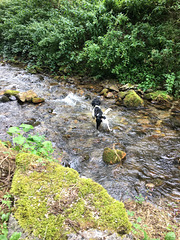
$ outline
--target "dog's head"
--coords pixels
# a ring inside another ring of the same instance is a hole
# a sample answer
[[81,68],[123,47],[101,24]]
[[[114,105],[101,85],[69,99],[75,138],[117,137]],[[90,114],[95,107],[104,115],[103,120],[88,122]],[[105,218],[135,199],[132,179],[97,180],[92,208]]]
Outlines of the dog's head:
[[96,105],[100,106],[101,104],[101,102],[99,98],[95,98],[92,102],[93,103],[91,103],[94,108]]

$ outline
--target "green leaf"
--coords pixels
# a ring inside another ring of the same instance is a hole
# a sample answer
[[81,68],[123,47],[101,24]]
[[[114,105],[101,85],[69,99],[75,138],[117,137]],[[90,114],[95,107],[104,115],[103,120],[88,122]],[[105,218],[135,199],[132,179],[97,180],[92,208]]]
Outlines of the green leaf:
[[32,125],[26,124],[21,124],[20,127],[23,128],[23,131],[26,132],[30,131],[31,129],[35,129],[34,128]]
[[13,139],[13,143],[15,143],[19,145],[23,145],[23,144],[26,140],[26,138],[21,135],[18,136]]
[[2,214],[1,218],[3,222],[4,221],[8,221],[10,213],[8,213],[4,214],[6,213]]
[[9,194],[7,194],[2,197],[4,198],[10,198],[12,196]]
[[2,203],[8,206],[9,209],[11,205],[11,201],[9,200],[2,200]]
[[46,147],[46,150],[52,153],[53,151],[52,143],[50,141],[46,141],[42,143],[44,147],[45,149]]
[[12,134],[19,134],[20,132],[20,131],[19,127],[10,127],[7,132],[8,134],[12,136]]
[[4,235],[0,235],[0,240],[8,240],[6,236]]
[[127,210],[127,214],[130,216],[134,216],[134,212]]
[[28,136],[27,140],[33,142],[37,143],[41,143],[44,139],[44,136],[35,135],[31,136],[32,135]]
[[22,233],[20,232],[15,232],[11,235],[10,240],[17,240],[21,237]]

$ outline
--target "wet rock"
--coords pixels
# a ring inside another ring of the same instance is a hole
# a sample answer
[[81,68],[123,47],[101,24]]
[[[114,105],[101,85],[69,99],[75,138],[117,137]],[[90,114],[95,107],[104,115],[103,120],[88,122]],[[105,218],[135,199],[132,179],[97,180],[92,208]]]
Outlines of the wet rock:
[[85,154],[82,156],[83,158],[82,162],[83,161],[87,161],[91,158],[90,157],[88,153],[86,154]]
[[162,110],[171,108],[172,104],[172,100],[174,99],[165,92],[163,91],[156,91],[154,92],[148,93],[144,95],[144,98],[150,101],[151,101],[151,103],[155,104],[155,107]]
[[133,85],[130,83],[128,83],[120,87],[120,91],[121,90],[125,91],[131,89],[135,89],[139,86],[137,85]]
[[28,91],[19,93],[17,96],[18,100],[19,100],[24,103],[25,102],[31,102],[36,104],[41,103],[45,101],[44,98],[42,98],[38,97],[36,93],[34,91],[30,90]]
[[170,117],[170,125],[171,125],[175,128],[180,128],[180,114],[172,114]]
[[91,100],[91,96],[89,94],[85,94],[85,100]]
[[116,149],[112,149],[107,147],[107,148],[104,149],[103,156],[103,161],[109,164],[122,163],[122,160],[126,157],[126,153],[123,151]]
[[153,190],[155,186],[153,183],[147,183],[146,186],[148,189]]
[[174,113],[180,113],[180,100],[178,101],[173,102],[173,104],[171,108],[171,112]]
[[106,96],[106,98],[114,98],[114,94],[112,92],[108,92]]
[[32,98],[32,102],[36,104],[41,103],[45,101],[44,98],[34,97]]
[[115,104],[119,106],[121,106],[123,102],[124,101],[120,98],[116,100]]
[[108,93],[108,89],[106,88],[104,88],[100,93],[100,95],[102,95],[106,97]]
[[17,96],[20,101],[23,102],[27,101],[30,102],[32,101],[32,98],[38,97],[36,93],[34,91],[30,90],[28,91],[19,93]]
[[13,95],[9,97],[9,100],[12,101],[16,101],[17,100],[15,96],[14,97]]
[[116,85],[112,85],[108,88],[112,91],[119,92],[119,90],[117,86]]
[[133,90],[129,90],[125,96],[123,100],[123,104],[127,107],[142,107],[144,106],[144,102],[142,98]]
[[3,95],[0,99],[0,102],[3,102],[4,103],[9,101],[9,98],[8,97],[4,95],[4,97]]

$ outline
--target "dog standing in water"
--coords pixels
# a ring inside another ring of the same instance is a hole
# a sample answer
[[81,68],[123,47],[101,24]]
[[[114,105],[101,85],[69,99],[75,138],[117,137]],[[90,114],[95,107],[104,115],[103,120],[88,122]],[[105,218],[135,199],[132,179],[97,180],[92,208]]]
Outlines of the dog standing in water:
[[92,113],[92,117],[96,119],[96,127],[97,131],[98,129],[101,124],[102,123],[106,125],[109,131],[112,131],[112,129],[110,129],[108,120],[105,115],[112,109],[110,108],[109,108],[103,113],[100,107],[101,103],[101,101],[97,98],[96,98],[92,101],[91,105],[92,103],[93,108]]

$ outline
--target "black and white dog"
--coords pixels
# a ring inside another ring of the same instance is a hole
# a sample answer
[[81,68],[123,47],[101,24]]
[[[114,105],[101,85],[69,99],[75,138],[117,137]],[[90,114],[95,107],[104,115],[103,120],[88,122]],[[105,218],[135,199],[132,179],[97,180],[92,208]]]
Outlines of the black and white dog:
[[92,101],[91,105],[92,103],[93,108],[92,113],[92,117],[95,118],[96,118],[96,127],[97,131],[98,129],[101,124],[102,123],[106,125],[109,131],[112,131],[112,129],[110,129],[108,120],[106,116],[105,115],[111,110],[113,109],[109,108],[103,113],[100,107],[101,103],[100,99],[96,98]]

